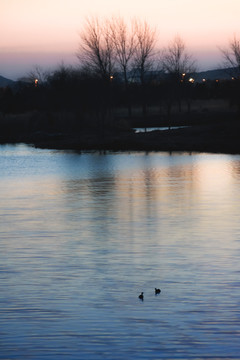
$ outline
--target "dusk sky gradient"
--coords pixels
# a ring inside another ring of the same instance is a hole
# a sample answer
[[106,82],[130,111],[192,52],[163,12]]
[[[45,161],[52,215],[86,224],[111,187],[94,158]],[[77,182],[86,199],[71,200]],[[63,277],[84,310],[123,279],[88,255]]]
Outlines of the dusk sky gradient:
[[158,36],[158,44],[160,48],[166,46],[178,33],[185,42],[189,51],[197,60],[199,70],[218,68],[223,58],[218,47],[226,47],[234,35],[240,36],[240,0],[109,0],[0,0],[0,75],[16,80],[17,78],[25,75],[37,65],[47,69],[56,67],[63,62],[67,65],[77,65],[78,61],[75,55],[80,41],[79,34],[86,18],[90,16],[110,17],[114,15],[123,17],[127,20],[134,17],[145,20],[157,28]]

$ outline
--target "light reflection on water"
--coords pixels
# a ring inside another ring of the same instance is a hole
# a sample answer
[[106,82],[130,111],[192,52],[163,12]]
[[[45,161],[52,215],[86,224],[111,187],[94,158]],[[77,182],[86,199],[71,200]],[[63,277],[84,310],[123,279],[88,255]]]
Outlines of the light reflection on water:
[[[240,157],[223,155],[169,153],[122,153],[108,154],[90,153],[76,154],[69,152],[39,150],[21,145],[0,147],[0,329],[0,359],[121,359],[238,358],[240,353],[240,225],[239,221],[240,199]],[[144,302],[139,301],[138,294],[144,290]],[[163,290],[157,297],[154,293],[155,286]]]

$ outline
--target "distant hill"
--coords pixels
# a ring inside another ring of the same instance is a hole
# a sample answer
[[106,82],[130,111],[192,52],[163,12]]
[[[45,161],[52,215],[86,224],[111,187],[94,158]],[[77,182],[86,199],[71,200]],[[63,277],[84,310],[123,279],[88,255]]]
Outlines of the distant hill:
[[225,69],[219,69],[204,71],[193,74],[194,79],[198,82],[200,82],[204,79],[209,80],[231,80],[233,76],[237,75],[237,70],[236,70],[233,68],[227,68]]
[[16,83],[14,81],[6,78],[0,75],[0,87],[12,86]]

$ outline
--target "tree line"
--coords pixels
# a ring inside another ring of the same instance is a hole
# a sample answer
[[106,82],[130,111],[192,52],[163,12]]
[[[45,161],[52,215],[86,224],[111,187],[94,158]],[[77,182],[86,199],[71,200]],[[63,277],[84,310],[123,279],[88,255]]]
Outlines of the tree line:
[[159,106],[160,112],[164,109],[166,117],[170,120],[173,106],[177,104],[180,113],[184,101],[187,105],[190,112],[192,98],[226,97],[230,96],[232,101],[240,104],[239,98],[240,66],[240,42],[235,36],[230,43],[228,49],[221,49],[225,67],[232,71],[232,78],[237,81],[233,84],[196,84],[191,77],[196,71],[196,61],[188,51],[183,40],[177,35],[166,49],[161,50],[157,48],[157,31],[146,22],[135,19],[128,23],[121,17],[113,17],[109,19],[101,19],[93,17],[87,19],[84,27],[80,34],[80,41],[78,50],[76,55],[79,61],[79,67],[73,68],[62,64],[56,70],[49,73],[37,67],[29,73],[29,82],[19,82],[15,90],[9,88],[0,90],[0,111],[4,113],[11,112],[16,113],[34,110],[51,113],[74,113],[73,127],[78,128],[91,125],[103,128],[114,125],[114,119],[117,113],[114,109],[126,109],[128,118],[133,118],[133,108],[140,107],[142,118],[147,118],[149,106]]
[[122,73],[125,85],[127,87],[132,76],[137,76],[142,86],[147,80],[146,78],[149,71],[160,70],[178,76],[183,73],[190,73],[196,71],[195,62],[191,55],[187,53],[185,45],[182,39],[178,35],[164,51],[157,50],[157,34],[156,29],[150,26],[146,21],[132,20],[130,24],[125,22],[123,18],[114,16],[111,20],[107,19],[101,21],[97,18],[93,18],[87,19],[85,26],[80,35],[81,39],[80,46],[77,55],[82,66],[99,76],[104,80],[108,81],[114,73]]

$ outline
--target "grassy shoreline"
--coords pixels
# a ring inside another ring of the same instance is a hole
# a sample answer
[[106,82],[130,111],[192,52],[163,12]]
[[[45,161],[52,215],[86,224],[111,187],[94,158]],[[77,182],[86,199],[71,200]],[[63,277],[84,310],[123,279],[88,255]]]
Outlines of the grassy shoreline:
[[240,154],[240,143],[239,139],[240,129],[240,121],[229,121],[227,127],[224,123],[207,125],[198,125],[180,129],[161,131],[157,130],[152,132],[140,133],[125,132],[119,133],[106,133],[103,137],[95,133],[84,132],[77,134],[72,133],[64,134],[62,133],[52,134],[41,132],[30,134],[20,134],[12,136],[0,136],[0,144],[13,143],[25,143],[40,148],[61,149],[65,149],[81,151],[88,150],[136,151],[136,150],[147,151],[185,151],[223,153],[236,154]]
[[[136,114],[130,119],[123,116],[115,117],[108,122],[92,126],[92,118],[80,123],[73,113],[42,113],[38,111],[24,114],[8,115],[0,117],[0,144],[13,143],[11,144],[24,143],[40,148],[61,149],[66,149],[79,151],[90,150],[131,151],[177,151],[240,154],[240,143],[239,139],[240,129],[240,115],[237,110],[227,107],[227,103],[216,101],[205,103],[196,101],[191,112],[173,112],[169,120],[166,115],[161,116],[152,110],[146,118]],[[132,129],[136,127],[155,127],[170,126],[188,126],[183,128],[170,130],[135,133]]]

